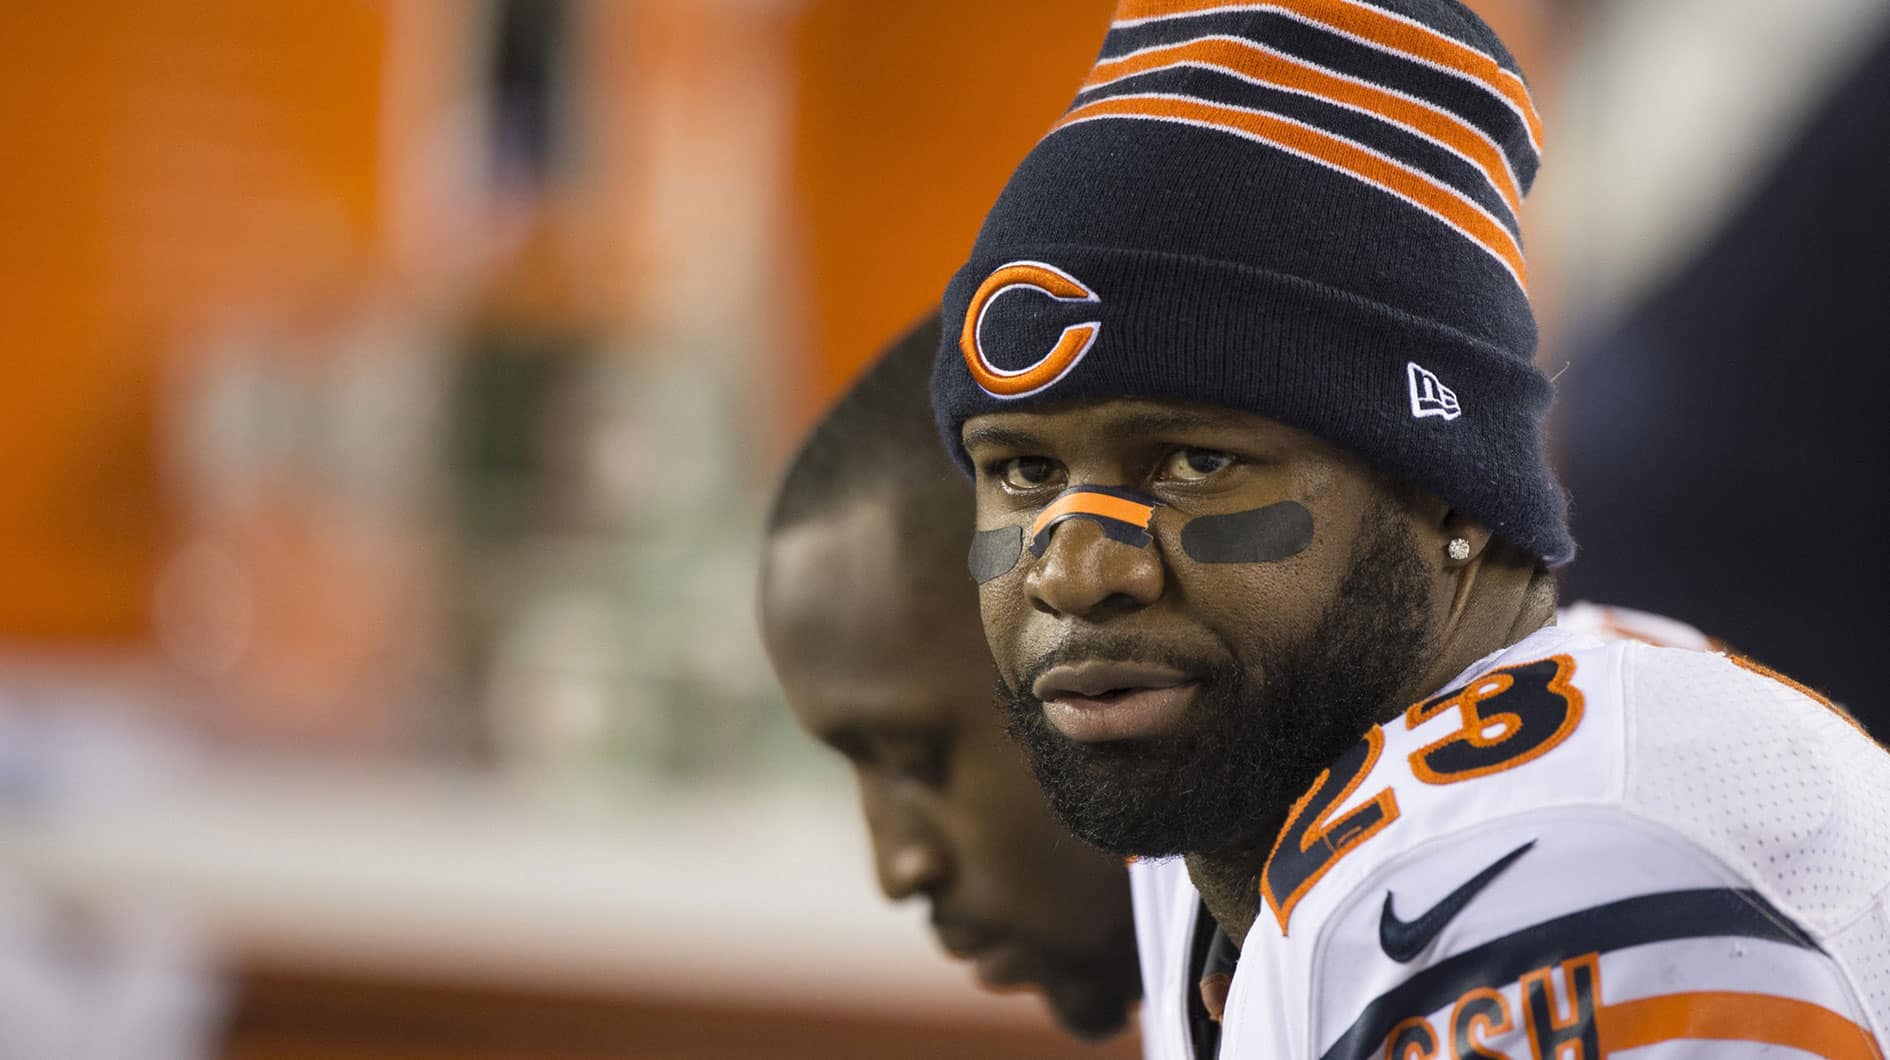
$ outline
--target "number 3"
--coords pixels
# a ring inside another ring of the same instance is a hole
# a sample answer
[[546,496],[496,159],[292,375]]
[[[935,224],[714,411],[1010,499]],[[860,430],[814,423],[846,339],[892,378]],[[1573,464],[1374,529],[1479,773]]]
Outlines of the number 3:
[[1413,774],[1420,780],[1433,785],[1449,784],[1502,772],[1541,756],[1565,740],[1579,724],[1583,710],[1583,696],[1570,684],[1575,662],[1566,654],[1492,672],[1465,685],[1413,706],[1405,714],[1406,729],[1413,729],[1453,707],[1460,711],[1460,729],[1408,756]]

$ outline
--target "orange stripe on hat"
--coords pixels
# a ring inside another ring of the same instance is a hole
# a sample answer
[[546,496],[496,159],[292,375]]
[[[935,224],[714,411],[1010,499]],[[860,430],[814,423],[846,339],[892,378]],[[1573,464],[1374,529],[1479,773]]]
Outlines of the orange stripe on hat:
[[1102,493],[1084,490],[1068,493],[1052,502],[1041,510],[1030,526],[1029,535],[1033,540],[1048,526],[1059,519],[1077,515],[1095,516],[1128,524],[1139,530],[1146,531],[1151,523],[1154,509],[1152,505]]
[[1051,134],[1076,123],[1108,119],[1134,119],[1178,122],[1209,128],[1265,143],[1352,176],[1423,209],[1490,253],[1509,270],[1519,286],[1526,288],[1526,269],[1520,247],[1510,232],[1480,206],[1456,190],[1430,176],[1351,141],[1275,115],[1183,96],[1151,95],[1108,97],[1073,109],[1051,129]]
[[1259,3],[1231,3],[1226,0],[1121,0],[1115,16],[1115,25],[1223,11],[1270,10],[1308,22],[1383,50],[1394,51],[1479,84],[1509,105],[1524,121],[1533,147],[1540,155],[1543,139],[1542,126],[1523,79],[1484,53],[1427,26],[1355,0],[1271,0]]
[[1603,1053],[1607,1055],[1673,1040],[1741,1041],[1785,1046],[1831,1060],[1883,1060],[1883,1054],[1865,1029],[1833,1011],[1810,1002],[1767,995],[1727,992],[1694,992],[1658,996],[1602,1006],[1595,1017]]
[[1439,107],[1307,63],[1238,38],[1214,36],[1144,50],[1099,62],[1083,87],[1089,91],[1138,74],[1185,65],[1208,67],[1251,81],[1313,97],[1377,117],[1446,147],[1480,169],[1515,216],[1521,215],[1521,193],[1506,155],[1478,128]]

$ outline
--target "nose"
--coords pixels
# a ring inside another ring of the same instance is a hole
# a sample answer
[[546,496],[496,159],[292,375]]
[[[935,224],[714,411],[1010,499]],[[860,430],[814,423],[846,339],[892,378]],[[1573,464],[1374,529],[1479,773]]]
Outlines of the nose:
[[1058,525],[1044,554],[1031,565],[1026,577],[1026,591],[1034,607],[1049,614],[1093,620],[1149,606],[1161,597],[1165,576],[1157,547],[1136,547],[1108,538],[1099,524],[1089,519],[1073,519]]
[[897,902],[916,895],[937,893],[949,882],[952,870],[950,855],[938,829],[908,798],[893,792],[866,792],[866,817],[873,847],[876,874],[881,891],[891,900]]

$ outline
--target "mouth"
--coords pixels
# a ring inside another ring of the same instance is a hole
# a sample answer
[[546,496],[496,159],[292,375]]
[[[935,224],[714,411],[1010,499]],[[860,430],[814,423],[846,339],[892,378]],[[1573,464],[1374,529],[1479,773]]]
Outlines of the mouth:
[[973,964],[977,975],[984,986],[1000,993],[1031,988],[1034,982],[1030,975],[1028,957],[1022,949],[1008,942],[999,934],[957,923],[940,923],[933,926],[935,934],[943,946],[954,958]]
[[1191,705],[1200,683],[1189,673],[1164,666],[1126,661],[1088,660],[1055,666],[1032,684],[1032,695],[1042,703],[1047,722],[1068,739],[1089,743],[1147,738],[1172,730]]

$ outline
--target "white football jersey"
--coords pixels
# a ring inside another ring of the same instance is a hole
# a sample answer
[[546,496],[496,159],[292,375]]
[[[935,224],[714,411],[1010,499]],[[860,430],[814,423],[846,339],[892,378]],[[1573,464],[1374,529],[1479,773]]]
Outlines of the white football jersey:
[[[1295,808],[1261,876],[1263,904],[1238,960],[1220,1030],[1221,1057],[1555,1060],[1788,1057],[1882,1060],[1890,1024],[1890,755],[1809,690],[1732,657],[1548,627],[1473,666],[1444,690],[1369,733],[1336,760]],[[1194,1060],[1187,1001],[1196,990],[1190,952],[1202,906],[1180,860],[1131,865],[1145,991],[1143,1026],[1148,1056]]]

